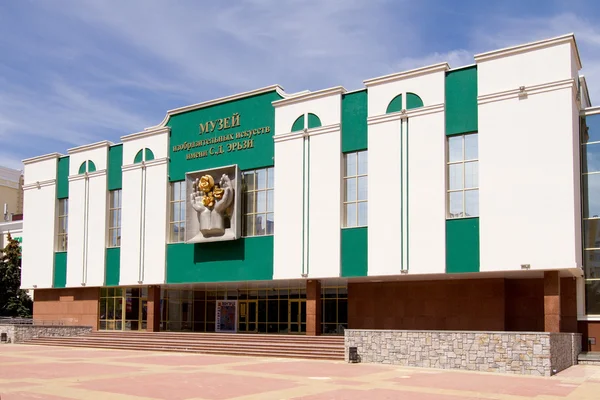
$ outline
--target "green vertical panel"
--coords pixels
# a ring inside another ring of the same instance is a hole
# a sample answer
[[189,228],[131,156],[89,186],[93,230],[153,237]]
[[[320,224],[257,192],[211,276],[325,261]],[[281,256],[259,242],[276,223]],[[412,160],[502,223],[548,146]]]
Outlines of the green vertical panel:
[[446,122],[446,135],[452,135],[478,131],[477,83],[477,67],[474,66],[454,71],[449,71],[446,73],[445,84],[446,110],[445,108]]
[[463,219],[450,219],[446,221],[446,273],[452,273],[479,272],[480,268],[480,259],[479,218],[465,218]]
[[386,114],[389,113],[397,112],[402,110],[402,94],[399,94],[389,103],[386,110]]
[[302,131],[304,128],[304,115],[299,116],[294,122],[292,126],[291,131],[292,132]]
[[134,160],[134,164],[141,163],[143,160],[143,149],[137,152],[135,157]]
[[310,113],[308,115],[308,121],[307,126],[308,124],[308,129],[314,128],[322,126],[321,122],[318,116],[314,114]]
[[58,199],[68,198],[69,194],[69,185],[68,181],[69,171],[69,157],[65,156],[58,159],[57,174],[57,186],[56,191]]
[[106,258],[105,281],[105,286],[118,286],[120,277],[120,247],[113,248],[106,248]]
[[87,172],[94,172],[96,171],[96,167],[93,161],[89,160],[88,163],[88,168]]
[[341,230],[341,277],[354,277],[367,276],[368,268],[368,227],[361,227],[359,228],[347,228]]
[[147,148],[145,150],[145,161],[150,161],[155,159],[154,155],[151,149]]
[[117,145],[109,148],[108,161],[108,190],[114,190],[122,188],[122,174],[123,152],[123,145]]
[[54,265],[53,282],[53,288],[66,288],[67,264],[67,252],[56,252],[55,255]]
[[78,174],[80,175],[85,173],[86,171],[86,165],[87,161],[84,161],[80,166],[78,170]]
[[342,152],[349,152],[367,149],[367,97],[367,89],[360,91],[343,95],[342,100],[341,132],[342,134]]
[[273,280],[273,235],[243,238],[233,241],[216,242],[193,244],[180,243],[167,245],[167,283],[208,282],[240,281],[253,280]]
[[422,99],[417,95],[411,92],[407,93],[406,104],[407,102],[406,106],[407,110],[422,107],[424,106]]

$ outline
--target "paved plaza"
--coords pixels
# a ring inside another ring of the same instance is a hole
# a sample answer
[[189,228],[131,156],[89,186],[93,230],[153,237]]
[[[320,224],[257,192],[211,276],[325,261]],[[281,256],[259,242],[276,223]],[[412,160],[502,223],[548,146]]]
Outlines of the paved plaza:
[[507,375],[362,364],[347,364],[343,362],[221,356],[154,352],[145,352],[15,345],[0,345],[0,400],[46,399],[51,400],[74,399],[132,400],[153,399],[183,400],[254,399],[269,400],[292,399],[319,400],[323,399],[360,400],[392,399],[396,400],[531,399],[545,400],[556,399],[600,399],[600,367],[579,365],[562,372],[551,378],[527,377]]

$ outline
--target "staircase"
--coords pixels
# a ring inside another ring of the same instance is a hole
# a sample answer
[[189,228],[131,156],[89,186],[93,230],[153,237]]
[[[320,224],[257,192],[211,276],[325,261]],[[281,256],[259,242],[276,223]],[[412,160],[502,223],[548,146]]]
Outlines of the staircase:
[[264,357],[277,357],[330,360],[344,360],[344,336],[305,336],[283,335],[247,334],[193,333],[169,332],[133,332],[111,331],[97,331],[86,335],[71,337],[41,337],[28,340],[25,344],[35,345],[134,350],[181,352]]
[[578,364],[591,365],[596,365],[600,366],[600,352],[583,352],[578,355]]

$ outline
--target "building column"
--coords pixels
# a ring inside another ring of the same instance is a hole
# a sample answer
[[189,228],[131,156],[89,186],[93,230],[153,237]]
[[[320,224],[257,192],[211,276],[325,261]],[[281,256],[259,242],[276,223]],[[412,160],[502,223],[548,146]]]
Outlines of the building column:
[[148,287],[147,319],[147,332],[156,332],[160,331],[160,304],[161,290],[160,286],[154,285]]
[[315,336],[321,334],[321,321],[322,319],[321,314],[322,310],[321,301],[321,282],[318,280],[307,280],[306,297],[306,336]]
[[544,271],[544,328],[545,332],[560,332],[561,324],[561,309],[560,286],[560,277],[558,271]]

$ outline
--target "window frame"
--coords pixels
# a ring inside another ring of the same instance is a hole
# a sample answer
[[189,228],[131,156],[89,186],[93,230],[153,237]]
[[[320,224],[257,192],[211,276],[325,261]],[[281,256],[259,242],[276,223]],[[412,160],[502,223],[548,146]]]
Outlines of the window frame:
[[[368,149],[355,151],[349,152],[343,154],[343,167],[342,188],[343,192],[342,209],[342,228],[353,228],[368,227],[368,163]],[[358,183],[360,178],[366,178],[367,192],[366,200],[359,200],[359,188]],[[349,225],[348,220],[347,206],[352,204],[356,205],[355,218],[355,225]],[[355,170],[352,175],[349,174],[347,162],[348,155],[356,155],[356,165]],[[355,193],[356,195],[354,200],[348,200],[347,195],[348,195],[347,186],[348,182],[352,180],[355,181]],[[363,203],[367,205],[365,220],[366,224],[360,224],[361,219],[359,215],[359,204]],[[364,174],[359,172],[359,154],[364,154],[366,158],[366,170]]]
[[[57,235],[56,252],[64,252],[68,251],[68,215],[69,203],[68,198],[58,199],[57,222]],[[64,231],[61,231],[61,226],[64,226]]]
[[[274,231],[274,166],[259,168],[250,170],[242,171],[242,237],[274,236]],[[257,217],[261,216],[265,218],[264,233],[257,235]],[[265,211],[258,211],[258,198],[260,193],[265,193]],[[260,170],[265,172],[265,187],[262,188],[258,187],[258,181],[257,177]],[[248,223],[247,221],[249,217],[254,217],[251,234],[248,233]],[[247,212],[249,194],[252,194],[252,205],[251,212]],[[248,191],[248,175],[253,177],[252,189]],[[268,221],[272,222],[271,230],[269,231]],[[269,194],[272,193],[271,200],[269,202]]]
[[[169,210],[168,243],[181,243],[186,241],[186,232],[185,228],[186,222],[186,180],[180,181],[170,182],[169,189]],[[178,221],[174,219],[175,215],[175,205],[179,206],[180,213]],[[179,187],[179,198],[175,198],[174,194],[177,186]],[[178,237],[174,239],[175,234],[174,227],[178,227],[177,235]]]
[[[122,202],[122,189],[109,190],[108,220],[108,239],[107,248],[116,248],[121,247],[121,224]],[[112,212],[118,213],[118,216],[116,220],[116,226],[112,226],[113,220],[112,216]],[[114,208],[114,196],[117,195],[118,199],[118,204]],[[117,242],[113,241],[113,237],[112,233],[116,231],[116,241]]]
[[[477,136],[477,158],[466,158],[466,141],[465,136],[478,135],[478,131],[464,134],[448,136],[446,140],[446,183],[446,219],[451,220],[471,218],[477,218],[480,216],[479,209],[479,139]],[[462,173],[461,188],[450,189],[450,170],[453,165],[462,165]],[[460,136],[462,145],[462,155],[460,160],[450,161],[450,140]],[[466,164],[475,164],[477,167],[477,184],[472,187],[466,187]],[[477,192],[477,215],[467,215],[466,211],[467,205],[466,198],[467,192]],[[462,193],[462,210],[460,214],[461,215],[453,216],[451,212],[451,195],[454,193]]]

